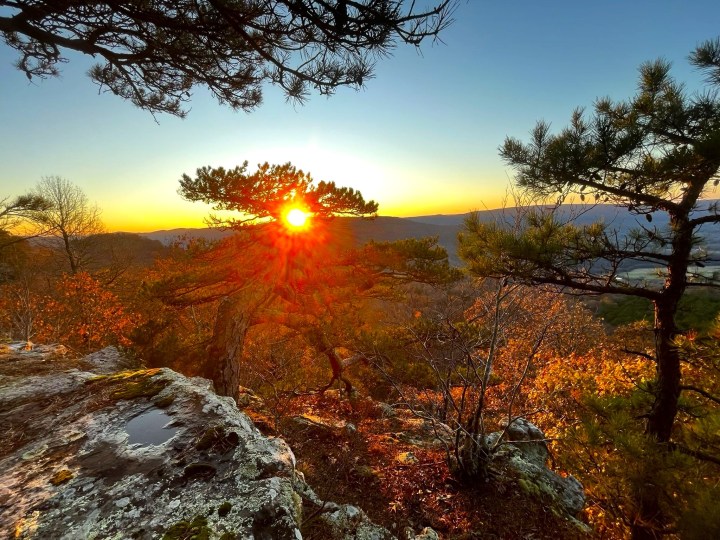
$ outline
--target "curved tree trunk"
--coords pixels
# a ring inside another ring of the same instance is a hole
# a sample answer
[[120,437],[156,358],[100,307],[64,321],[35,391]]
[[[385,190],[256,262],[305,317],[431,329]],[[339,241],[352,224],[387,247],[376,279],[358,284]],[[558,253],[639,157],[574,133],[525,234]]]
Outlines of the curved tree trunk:
[[323,393],[332,386],[333,383],[337,380],[341,381],[344,384],[346,392],[348,396],[352,395],[354,389],[352,383],[344,375],[344,364],[342,360],[332,347],[330,346],[323,352],[328,359],[332,370],[332,377],[329,383],[321,389],[321,393]]
[[331,387],[338,380],[342,382],[348,395],[352,394],[354,390],[352,383],[345,377],[344,372],[345,362],[337,353],[334,346],[320,328],[316,328],[308,332],[306,336],[314,348],[328,359],[332,372],[332,376],[329,382],[319,390],[322,394]]
[[[668,272],[660,298],[655,300],[654,319],[656,374],[654,389],[655,399],[647,421],[646,432],[652,439],[666,448],[671,436],[678,409],[678,403],[681,391],[681,378],[680,355],[674,343],[678,330],[674,320],[680,300],[685,292],[687,281],[686,275],[692,247],[692,228],[689,224],[689,212],[683,215],[670,217],[673,231],[671,256],[668,266]],[[649,540],[663,537],[664,519],[659,499],[661,488],[653,483],[654,470],[649,470],[647,476],[647,481],[636,488],[635,499],[637,506],[637,516],[631,528],[633,540]]]
[[676,414],[680,390],[681,371],[679,354],[674,344],[674,340],[678,333],[675,318],[679,303],[685,291],[687,283],[687,272],[693,244],[693,228],[689,222],[689,210],[675,215],[671,215],[672,241],[671,255],[667,267],[668,272],[660,298],[655,300],[655,313],[654,322],[656,362],[655,401],[648,418],[647,433],[661,443],[669,442]]
[[205,376],[212,381],[217,395],[231,396],[236,402],[239,396],[240,376],[240,358],[242,354],[245,340],[250,324],[250,316],[243,308],[241,298],[226,297],[221,300],[219,305],[211,344],[209,348],[208,362],[205,368]]

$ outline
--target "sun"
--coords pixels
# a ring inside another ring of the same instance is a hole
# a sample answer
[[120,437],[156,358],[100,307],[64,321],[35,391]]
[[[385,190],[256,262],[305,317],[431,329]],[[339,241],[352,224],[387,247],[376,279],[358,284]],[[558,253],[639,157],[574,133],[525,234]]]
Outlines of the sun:
[[284,215],[283,218],[286,224],[290,227],[296,229],[300,229],[306,226],[308,221],[309,216],[308,213],[297,207],[289,209]]

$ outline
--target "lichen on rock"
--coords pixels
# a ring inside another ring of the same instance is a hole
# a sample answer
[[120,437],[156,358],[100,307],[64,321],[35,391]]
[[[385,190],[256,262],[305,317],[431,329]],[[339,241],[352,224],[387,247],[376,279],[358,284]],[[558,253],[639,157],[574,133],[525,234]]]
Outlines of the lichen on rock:
[[[545,498],[555,504],[564,513],[571,517],[576,516],[582,509],[585,503],[585,496],[582,484],[572,475],[562,476],[546,467],[549,455],[543,432],[536,426],[524,418],[516,418],[505,430],[508,440],[493,457],[494,461],[507,467],[518,477],[518,485],[527,494]],[[488,440],[497,441],[502,431],[488,435]]]
[[[229,400],[215,395],[203,379],[189,379],[166,369],[111,372],[109,359],[122,357],[110,350],[103,351],[100,371],[48,372],[40,376],[25,377],[17,376],[2,378],[3,407],[0,418],[17,436],[0,453],[0,468],[5,472],[0,484],[0,530],[17,530],[20,538],[172,538],[182,530],[197,530],[197,538],[299,538],[300,517],[294,485],[294,455],[282,440],[265,438]],[[131,443],[127,425],[134,419],[157,408],[160,401],[173,429],[170,437],[158,444]],[[119,360],[117,368],[127,368],[127,363]],[[97,357],[86,361],[91,368]],[[52,415],[45,414],[50,403]]]

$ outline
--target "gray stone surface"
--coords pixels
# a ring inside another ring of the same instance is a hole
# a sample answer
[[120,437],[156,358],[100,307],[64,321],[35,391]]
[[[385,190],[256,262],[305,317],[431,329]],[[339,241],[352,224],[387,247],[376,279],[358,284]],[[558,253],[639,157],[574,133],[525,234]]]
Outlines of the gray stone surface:
[[[15,538],[42,539],[104,539],[186,537],[191,528],[205,532],[208,538],[300,539],[303,506],[325,523],[332,539],[381,540],[395,538],[389,531],[371,522],[360,508],[321,500],[295,469],[295,456],[283,440],[263,436],[230,398],[217,396],[206,379],[184,377],[168,369],[119,371],[131,365],[116,349],[108,348],[73,362],[60,349],[30,350],[8,347],[0,351],[0,425],[5,436],[0,451],[0,531],[11,531]],[[552,498],[572,516],[585,504],[582,486],[573,476],[563,477],[545,467],[548,453],[539,428],[524,420],[507,428],[507,442],[500,445],[495,458],[514,472],[521,487],[530,494]],[[394,418],[403,432],[436,444],[439,429],[415,418]],[[352,429],[351,424],[328,422],[315,417],[299,417],[294,420],[321,430]],[[405,530],[404,539],[429,540],[439,538],[430,528],[417,535]],[[451,429],[439,425],[449,443]],[[248,399],[259,399],[247,390]],[[488,437],[495,443],[499,433]]]
[[[75,370],[24,377],[3,377],[0,390],[0,423],[10,426],[9,444],[0,454],[0,531],[17,531],[18,538],[59,539],[124,538],[160,538],[170,530],[180,530],[192,522],[207,529],[210,539],[229,533],[238,538],[299,539],[302,501],[294,488],[294,455],[283,441],[262,436],[230,399],[216,396],[204,379],[188,379],[168,369],[127,372],[108,376],[114,365],[121,368],[125,362],[114,350],[105,350],[84,359],[96,368],[96,373]],[[127,426],[143,415],[150,417],[155,410],[167,416],[167,425],[147,421],[146,425],[155,444],[130,442]]]
[[433,530],[433,529],[429,527],[425,527],[418,535],[414,537],[414,540],[440,540],[438,533]]
[[[112,347],[54,368],[50,364],[59,352],[52,348],[47,355],[8,347],[0,351],[0,424],[8,427],[6,444],[0,451],[0,531],[13,531],[13,538],[62,540],[191,538],[191,530],[209,539],[232,538],[267,540],[300,540],[303,504],[319,510],[318,516],[334,539],[380,540],[396,538],[385,529],[372,523],[360,508],[321,500],[295,468],[294,454],[282,439],[264,437],[230,398],[217,396],[206,379],[185,377],[167,369],[121,371],[131,363]],[[252,399],[258,399],[249,390],[245,393]]]
[[138,367],[136,363],[123,356],[115,347],[107,347],[103,349],[90,354],[84,357],[84,360],[91,365],[90,371],[99,374],[108,374],[117,372],[126,369],[130,369]]
[[390,534],[387,530],[371,522],[365,513],[360,509],[351,505],[342,505],[333,511],[324,513],[321,518],[331,526],[334,532],[333,538],[327,540],[395,540],[394,536]]
[[[506,464],[518,474],[521,488],[530,494],[544,496],[556,501],[560,508],[571,516],[577,515],[585,504],[585,496],[582,484],[572,475],[562,476],[546,467],[549,453],[543,432],[536,426],[524,418],[517,418],[506,430],[506,434],[509,444],[502,445],[498,453],[494,457],[495,461]],[[489,436],[496,441],[501,433],[494,433]]]
[[506,427],[506,434],[507,440],[511,441],[521,452],[528,461],[540,467],[544,467],[549,457],[549,452],[546,444],[544,440],[545,436],[539,428],[524,418],[520,417],[513,420],[511,424]]

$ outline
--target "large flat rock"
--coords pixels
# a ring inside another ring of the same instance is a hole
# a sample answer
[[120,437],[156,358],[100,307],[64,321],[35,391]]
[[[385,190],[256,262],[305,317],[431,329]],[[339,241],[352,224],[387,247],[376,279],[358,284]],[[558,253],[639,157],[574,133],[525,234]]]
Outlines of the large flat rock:
[[113,371],[127,362],[112,348],[75,362],[12,351],[0,355],[0,424],[6,436],[0,452],[0,529],[17,538],[67,539],[116,538],[190,538],[190,530],[202,535],[197,538],[243,538],[300,539],[301,501],[292,484],[296,483],[293,454],[283,440],[264,437],[230,399],[214,395],[205,379],[188,379],[168,369]]

